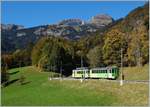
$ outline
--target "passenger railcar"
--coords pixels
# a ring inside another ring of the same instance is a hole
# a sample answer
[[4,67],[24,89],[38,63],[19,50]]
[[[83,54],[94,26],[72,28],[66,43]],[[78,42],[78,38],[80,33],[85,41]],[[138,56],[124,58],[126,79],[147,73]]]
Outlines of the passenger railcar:
[[77,68],[72,71],[72,77],[77,78],[88,78],[89,76],[89,69],[87,67],[83,67],[81,68]]
[[116,67],[107,67],[103,68],[96,68],[90,69],[90,78],[101,78],[112,79],[116,79],[119,75],[119,69]]
[[117,67],[104,67],[102,68],[90,68],[92,69],[84,68],[78,68],[73,70],[72,73],[72,77],[77,78],[97,78],[112,79],[116,79],[119,75],[119,68]]

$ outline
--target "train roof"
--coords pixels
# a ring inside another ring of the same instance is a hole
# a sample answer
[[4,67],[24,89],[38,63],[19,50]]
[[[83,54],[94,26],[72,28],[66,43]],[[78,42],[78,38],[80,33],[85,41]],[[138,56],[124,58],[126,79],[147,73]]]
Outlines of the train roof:
[[88,69],[88,67],[78,67],[80,68],[75,68],[78,69]]
[[93,70],[104,70],[114,68],[118,68],[115,66],[111,67],[103,67],[91,68]]
[[101,68],[91,68],[91,70],[104,70],[108,69],[108,67],[105,67]]
[[[115,68],[119,68],[116,66],[111,66],[107,67],[101,67],[91,68],[91,70],[105,70]],[[81,67],[77,68],[72,70],[89,70],[89,68],[87,67]]]
[[82,67],[74,69],[75,70],[87,70],[89,68],[87,67]]

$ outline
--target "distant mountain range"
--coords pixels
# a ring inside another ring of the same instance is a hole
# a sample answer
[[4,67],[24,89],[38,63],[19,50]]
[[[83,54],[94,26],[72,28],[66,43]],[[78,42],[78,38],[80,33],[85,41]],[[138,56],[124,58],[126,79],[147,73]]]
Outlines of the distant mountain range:
[[114,22],[113,18],[111,16],[102,14],[103,15],[97,15],[93,17],[92,18],[89,22],[86,22],[80,19],[69,19],[63,20],[57,24],[51,25],[46,25],[38,26],[30,28],[25,28],[21,25],[7,24],[8,25],[2,24],[1,23],[2,35],[2,53],[8,53],[13,51],[17,49],[24,48],[31,42],[34,43],[42,37],[45,36],[61,36],[67,39],[76,40],[81,38],[81,37],[89,35],[94,32],[99,31],[103,32],[106,27],[110,24]]
[[125,30],[123,31],[128,32],[128,30],[132,30],[137,27],[136,23],[140,21],[140,22],[144,23],[144,26],[146,26],[148,30],[149,28],[149,17],[148,10],[149,8],[148,3],[141,7],[139,7],[137,8],[132,11],[125,17],[121,19],[115,21],[111,16],[104,14],[93,16],[89,22],[86,22],[80,19],[67,19],[63,20],[57,24],[49,25],[43,25],[30,28],[25,28],[21,25],[7,24],[9,25],[1,24],[1,50],[2,54],[14,52],[17,49],[22,49],[26,48],[29,43],[33,43],[34,44],[41,38],[47,36],[63,37],[70,40],[82,40],[79,38],[84,38],[89,37],[98,33],[98,35],[101,35],[110,30],[114,27],[119,25],[121,28],[119,29]]

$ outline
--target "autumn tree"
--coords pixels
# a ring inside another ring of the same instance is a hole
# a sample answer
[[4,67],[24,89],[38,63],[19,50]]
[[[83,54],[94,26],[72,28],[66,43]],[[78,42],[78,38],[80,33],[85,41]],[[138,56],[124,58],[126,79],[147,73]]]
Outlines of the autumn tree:
[[[143,21],[138,20],[136,23],[136,27],[134,27],[133,31],[131,33],[131,41],[130,39],[128,50],[127,49],[128,58],[130,65],[135,65],[140,66],[146,63],[147,61],[148,63],[148,48],[149,50],[148,46],[149,48],[148,44],[149,40],[148,42],[148,34],[146,26],[144,26]],[[141,27],[138,27],[139,26]]]
[[96,46],[95,48],[90,50],[87,55],[88,60],[90,65],[90,67],[103,67],[104,65],[103,61],[102,48],[100,46]]
[[3,85],[3,82],[5,86],[5,83],[9,81],[9,77],[8,68],[7,64],[5,64],[1,66],[1,82]]
[[[37,66],[41,69],[40,70],[48,71],[59,72],[60,68],[60,66],[64,69],[65,69],[65,74],[69,74],[71,72],[66,72],[67,71],[71,71],[73,66],[73,59],[72,61],[74,54],[73,56],[74,51],[72,45],[69,41],[62,38],[59,38],[52,37],[48,38],[44,39],[46,38],[44,38],[37,43],[33,49],[32,56],[33,65],[39,65]],[[34,54],[36,54],[37,52],[38,56]]]
[[105,40],[104,42],[103,51],[103,55],[104,63],[107,65],[115,65],[120,66],[121,60],[120,60],[121,58],[121,54],[120,56],[121,52],[121,48],[122,48],[124,52],[126,48],[126,41],[124,37],[125,37],[125,34],[118,29],[116,28],[115,28],[113,29],[106,34],[104,40]]

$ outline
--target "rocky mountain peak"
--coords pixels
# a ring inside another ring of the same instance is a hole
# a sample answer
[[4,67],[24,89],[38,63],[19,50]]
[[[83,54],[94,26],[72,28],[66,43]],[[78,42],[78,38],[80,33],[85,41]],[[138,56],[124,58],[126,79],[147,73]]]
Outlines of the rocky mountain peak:
[[9,24],[1,24],[1,28],[4,30],[19,30],[24,28],[25,27],[21,25]]
[[74,26],[78,26],[82,24],[84,22],[80,19],[68,19],[64,20],[63,19],[60,23],[59,21],[59,25]]
[[113,22],[114,21],[112,17],[106,14],[99,14],[97,15],[92,17],[91,22],[90,20],[91,23],[96,25],[99,26],[105,26]]

